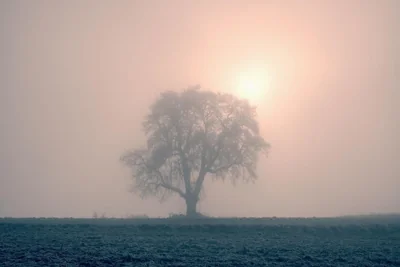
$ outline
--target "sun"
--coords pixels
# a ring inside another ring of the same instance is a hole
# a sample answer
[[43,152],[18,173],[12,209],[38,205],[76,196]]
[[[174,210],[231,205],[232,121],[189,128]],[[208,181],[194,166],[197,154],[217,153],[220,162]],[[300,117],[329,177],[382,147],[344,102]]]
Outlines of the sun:
[[249,71],[240,73],[237,78],[235,85],[235,89],[236,93],[239,97],[244,98],[250,101],[251,103],[256,104],[265,99],[266,94],[268,89],[268,77],[265,72],[261,71],[256,71],[252,70],[254,71]]

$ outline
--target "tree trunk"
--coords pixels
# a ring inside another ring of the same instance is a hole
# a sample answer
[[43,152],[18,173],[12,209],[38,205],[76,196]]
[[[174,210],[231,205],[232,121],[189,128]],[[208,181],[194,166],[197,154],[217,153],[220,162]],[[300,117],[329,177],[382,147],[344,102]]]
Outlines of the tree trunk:
[[185,197],[187,209],[186,212],[186,216],[189,217],[196,217],[197,213],[196,206],[198,201],[196,197],[190,196]]

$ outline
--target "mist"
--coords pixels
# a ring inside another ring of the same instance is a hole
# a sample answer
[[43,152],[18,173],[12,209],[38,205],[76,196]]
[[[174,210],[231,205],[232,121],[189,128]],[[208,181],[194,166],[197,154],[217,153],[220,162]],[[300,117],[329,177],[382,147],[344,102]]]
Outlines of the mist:
[[256,184],[205,181],[205,196],[199,204],[199,211],[207,215],[259,217],[276,216],[333,216],[351,214],[400,212],[400,167],[399,162],[400,140],[400,86],[400,1],[395,1],[218,1],[43,1],[4,0],[0,3],[0,216],[27,217],[91,217],[94,211],[118,217],[134,214],[146,214],[150,216],[166,216],[171,212],[185,212],[185,203],[177,197],[161,204],[155,199],[142,199],[129,192],[131,181],[129,171],[120,164],[119,158],[126,149],[140,147],[146,140],[140,124],[160,93],[166,90],[181,90],[196,83],[215,91],[232,92],[233,82],[239,72],[256,65],[265,65],[272,77],[264,98],[258,102],[258,118],[263,136],[272,145],[268,157],[260,159]]

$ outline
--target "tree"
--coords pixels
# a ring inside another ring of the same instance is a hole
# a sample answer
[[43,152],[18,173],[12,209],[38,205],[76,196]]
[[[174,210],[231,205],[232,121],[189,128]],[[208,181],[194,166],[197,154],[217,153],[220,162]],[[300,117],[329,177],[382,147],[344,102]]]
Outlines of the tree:
[[267,153],[270,145],[260,136],[258,123],[256,119],[256,108],[250,105],[247,100],[241,100],[229,94],[216,93],[209,91],[202,91],[198,86],[189,88],[180,93],[171,91],[167,91],[161,94],[160,98],[151,106],[150,111],[143,123],[144,131],[147,137],[147,148],[128,151],[121,156],[121,162],[131,168],[134,192],[139,192],[141,197],[153,196],[157,197],[162,201],[173,194],[177,194],[185,200],[187,208],[186,216],[197,216],[196,208],[206,177],[224,180],[228,177],[233,183],[240,178],[246,181],[253,181],[257,179],[256,170],[257,161],[259,152]]

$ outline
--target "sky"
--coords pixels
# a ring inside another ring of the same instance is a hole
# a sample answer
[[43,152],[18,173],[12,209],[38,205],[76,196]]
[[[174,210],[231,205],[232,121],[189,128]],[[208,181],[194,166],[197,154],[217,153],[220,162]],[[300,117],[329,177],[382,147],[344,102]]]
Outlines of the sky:
[[[146,141],[140,125],[150,106],[163,90],[180,90],[199,83],[206,89],[238,94],[256,104],[262,134],[271,145],[270,154],[259,161],[258,180],[253,184],[205,181],[204,197],[199,204],[199,211],[212,216],[262,217],[267,216],[333,216],[349,214],[400,212],[400,119],[400,51],[400,2],[395,0],[311,1],[211,1],[157,0],[141,1],[44,1],[2,0],[0,7],[0,216],[27,217],[91,217],[94,211],[117,217],[145,214],[156,217],[185,211],[185,203],[177,197],[160,204],[156,199],[143,200],[129,192],[131,182],[129,172],[118,160],[126,149],[139,147]],[[263,81],[263,95],[248,95],[236,82],[242,73],[257,73]]]

